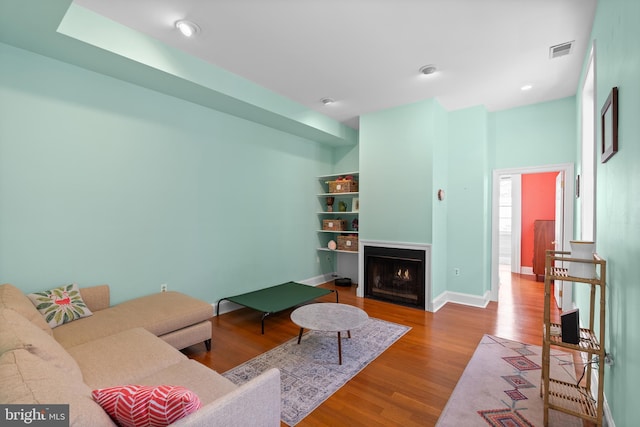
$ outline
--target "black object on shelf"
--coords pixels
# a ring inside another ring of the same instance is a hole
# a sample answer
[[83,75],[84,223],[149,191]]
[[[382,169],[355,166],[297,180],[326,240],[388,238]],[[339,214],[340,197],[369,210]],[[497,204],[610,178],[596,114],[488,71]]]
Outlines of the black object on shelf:
[[566,343],[574,344],[578,344],[580,341],[579,318],[579,309],[575,309],[561,313],[561,323],[562,341]]

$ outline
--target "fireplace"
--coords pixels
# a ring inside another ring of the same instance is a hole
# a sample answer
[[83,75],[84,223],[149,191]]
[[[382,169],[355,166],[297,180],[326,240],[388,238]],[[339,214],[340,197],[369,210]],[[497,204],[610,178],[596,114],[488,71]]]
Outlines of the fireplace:
[[370,298],[391,302],[402,305],[425,309],[426,269],[426,251],[418,249],[376,246],[364,246],[364,296]]

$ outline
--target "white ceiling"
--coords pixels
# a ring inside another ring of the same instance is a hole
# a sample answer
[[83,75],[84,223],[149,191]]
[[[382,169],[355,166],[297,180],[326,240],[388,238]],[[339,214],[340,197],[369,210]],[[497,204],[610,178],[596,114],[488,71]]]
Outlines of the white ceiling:
[[[77,4],[185,51],[355,128],[359,115],[435,97],[448,111],[480,105],[494,111],[575,95],[589,40],[597,0],[108,0],[74,0]],[[177,19],[189,19],[201,26],[201,31],[191,39],[184,38],[173,26]],[[549,47],[575,40],[571,55],[549,59]],[[418,70],[425,64],[436,64],[438,72],[430,76],[421,75]],[[325,97],[336,99],[334,104],[325,107],[320,100]],[[526,92],[519,89],[527,83],[534,87]]]

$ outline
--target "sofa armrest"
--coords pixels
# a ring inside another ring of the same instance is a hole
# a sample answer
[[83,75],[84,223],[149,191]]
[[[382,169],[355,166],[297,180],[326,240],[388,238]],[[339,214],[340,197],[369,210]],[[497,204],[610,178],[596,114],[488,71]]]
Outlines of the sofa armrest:
[[278,369],[272,368],[215,401],[201,408],[196,412],[176,422],[171,426],[180,427],[184,426],[207,427],[215,426],[228,427],[240,426],[265,427],[279,427],[281,415],[281,402],[280,373]]
[[93,312],[105,309],[110,306],[110,292],[109,285],[105,284],[96,286],[84,288],[80,288],[80,293],[83,300],[89,309]]

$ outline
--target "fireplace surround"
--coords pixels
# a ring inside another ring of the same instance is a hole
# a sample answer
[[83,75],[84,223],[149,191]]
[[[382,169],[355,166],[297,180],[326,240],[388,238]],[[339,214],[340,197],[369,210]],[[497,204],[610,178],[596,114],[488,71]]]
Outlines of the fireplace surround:
[[363,286],[358,288],[359,296],[380,300],[430,311],[431,307],[430,276],[430,245],[409,244],[393,242],[376,242],[361,240],[359,250],[360,258],[359,267]]

